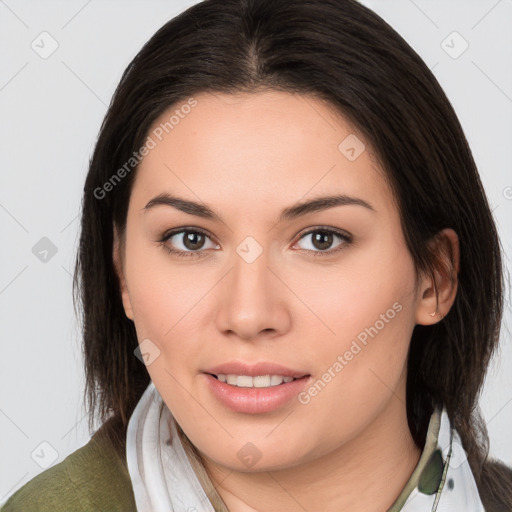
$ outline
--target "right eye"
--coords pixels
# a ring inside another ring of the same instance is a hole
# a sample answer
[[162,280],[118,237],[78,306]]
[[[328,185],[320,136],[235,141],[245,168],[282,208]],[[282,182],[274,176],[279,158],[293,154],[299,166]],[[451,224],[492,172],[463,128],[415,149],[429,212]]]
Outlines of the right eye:
[[[201,257],[203,251],[199,250],[204,248],[205,242],[207,239],[211,241],[212,246],[207,248],[217,249],[221,246],[212,242],[207,232],[199,228],[187,229],[180,228],[167,233],[163,236],[160,242],[169,253],[181,257]],[[172,243],[171,247],[168,242]]]

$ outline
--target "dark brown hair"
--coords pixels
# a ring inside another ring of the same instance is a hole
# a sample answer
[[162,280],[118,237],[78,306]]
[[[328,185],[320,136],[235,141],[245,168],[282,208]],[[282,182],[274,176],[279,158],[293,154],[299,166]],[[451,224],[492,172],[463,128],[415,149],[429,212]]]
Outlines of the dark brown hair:
[[103,187],[144,143],[151,125],[166,109],[201,92],[254,92],[267,89],[311,95],[327,101],[358,129],[377,156],[393,190],[399,209],[405,238],[418,272],[432,272],[441,263],[431,243],[436,233],[447,227],[455,229],[460,241],[460,267],[458,292],[450,314],[433,326],[415,326],[408,359],[407,408],[409,427],[417,445],[423,448],[428,421],[436,404],[444,404],[454,427],[459,431],[486,508],[512,507],[512,476],[504,464],[488,461],[488,436],[477,403],[489,361],[498,344],[502,307],[503,280],[499,241],[492,215],[468,144],[455,112],[433,74],[403,38],[374,12],[352,0],[206,0],[187,9],[158,30],[129,64],[115,92],[100,131],[84,187],[80,243],[74,279],[75,301],[81,300],[87,399],[91,430],[97,415],[102,423],[112,415],[124,429],[137,402],[150,381],[147,369],[133,353],[138,345],[134,325],[125,315],[112,258],[113,222],[123,234],[135,168],[106,192]]

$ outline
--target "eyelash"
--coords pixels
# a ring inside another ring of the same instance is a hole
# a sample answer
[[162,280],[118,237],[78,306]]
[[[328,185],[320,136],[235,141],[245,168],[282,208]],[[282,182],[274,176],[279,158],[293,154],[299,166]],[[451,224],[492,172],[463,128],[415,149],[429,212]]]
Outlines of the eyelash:
[[[312,257],[320,257],[329,256],[343,250],[352,243],[352,237],[340,230],[332,228],[325,228],[320,226],[310,230],[301,235],[298,240],[301,240],[310,234],[318,232],[332,234],[337,236],[344,241],[334,249],[323,251],[314,251],[306,249],[301,249],[314,255]],[[200,228],[189,228],[185,229],[181,228],[165,233],[163,236],[158,242],[158,244],[163,246],[168,253],[181,257],[194,257],[199,258],[203,257],[204,250],[194,251],[182,251],[171,248],[165,245],[166,242],[175,235],[183,233],[199,233],[211,238],[207,231]]]

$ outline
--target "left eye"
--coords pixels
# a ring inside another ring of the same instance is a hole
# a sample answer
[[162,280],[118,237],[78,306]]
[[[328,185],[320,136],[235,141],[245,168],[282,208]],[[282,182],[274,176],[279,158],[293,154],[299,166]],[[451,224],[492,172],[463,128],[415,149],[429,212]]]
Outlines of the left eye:
[[[339,246],[347,244],[351,241],[350,237],[342,233],[335,230],[323,228],[317,228],[317,229],[310,231],[302,236],[299,241],[304,240],[311,236],[309,247],[300,247],[303,249],[318,252],[335,252],[341,249]],[[331,247],[336,238],[340,240],[338,244],[334,246],[334,249]]]

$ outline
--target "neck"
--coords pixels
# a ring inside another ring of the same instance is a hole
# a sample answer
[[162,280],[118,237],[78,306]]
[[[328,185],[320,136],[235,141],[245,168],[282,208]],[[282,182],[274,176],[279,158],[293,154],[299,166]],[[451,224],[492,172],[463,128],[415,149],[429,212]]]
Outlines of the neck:
[[343,512],[358,510],[381,512],[388,509],[397,498],[417,465],[421,451],[414,443],[408,427],[405,404],[394,394],[385,408],[366,429],[353,439],[326,455],[306,464],[302,464],[283,470],[251,473],[232,471],[204,457],[204,465],[217,490],[230,512],[251,512],[263,510],[267,512],[317,510]]

